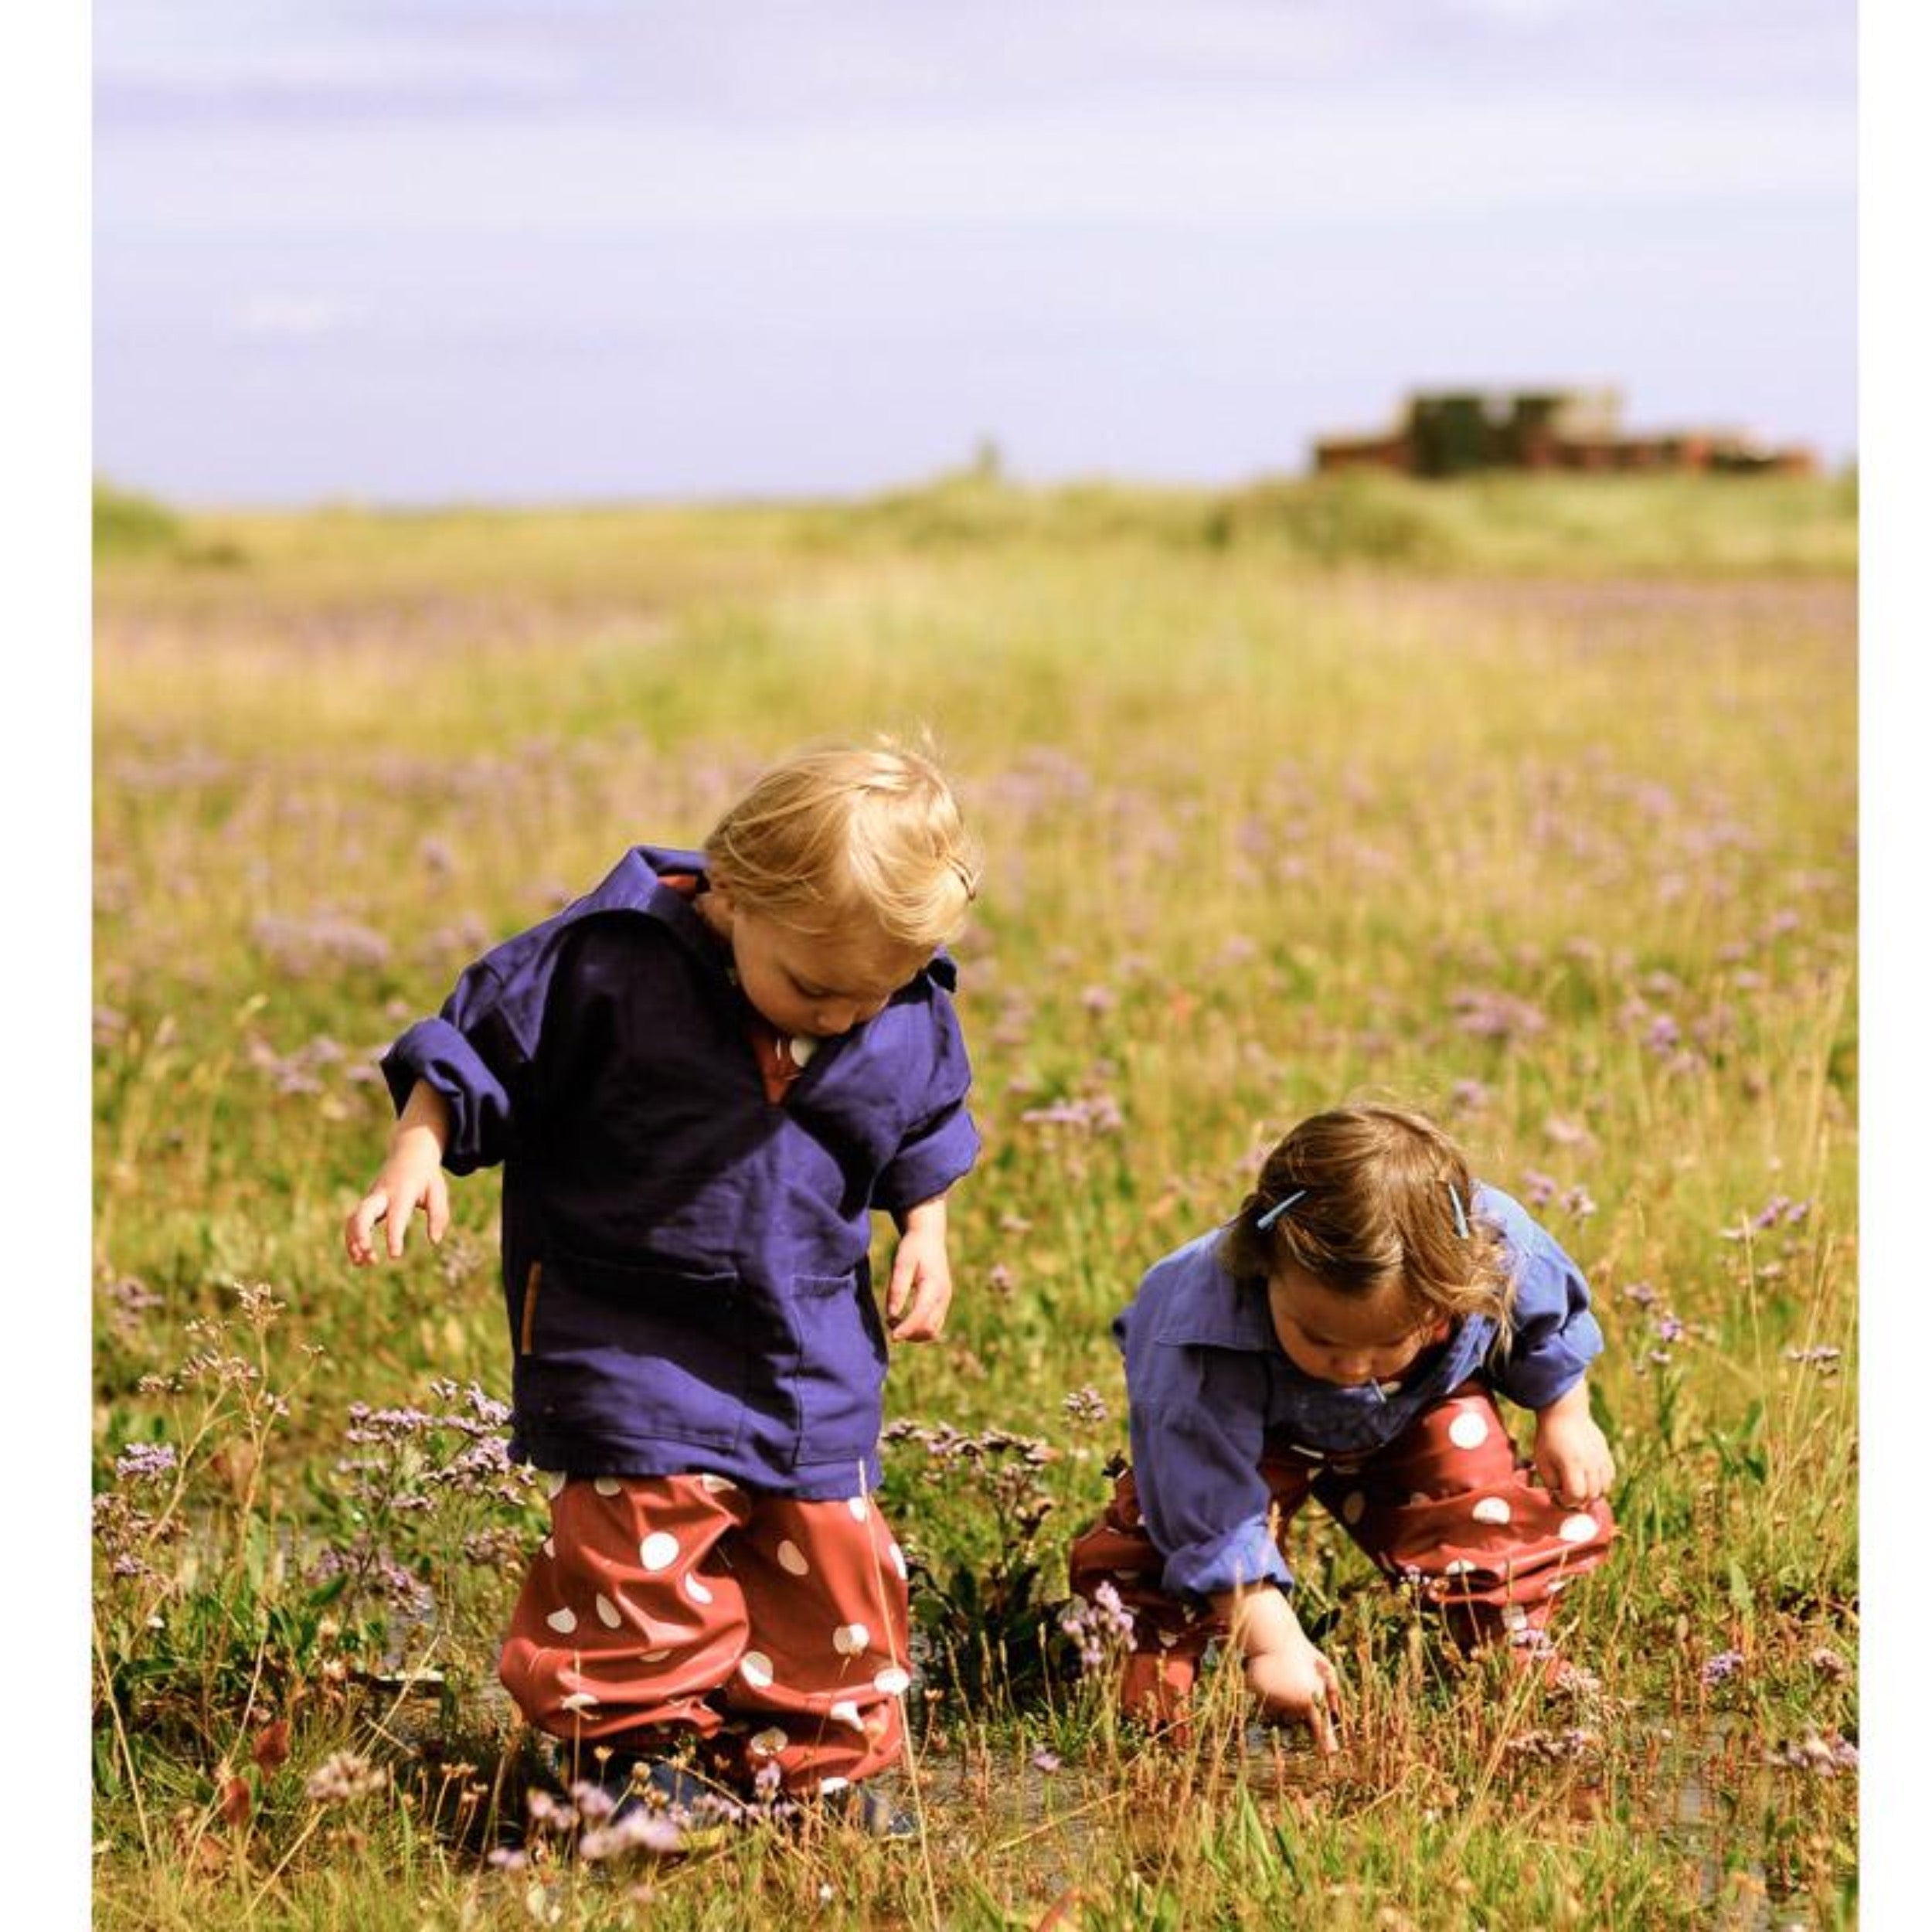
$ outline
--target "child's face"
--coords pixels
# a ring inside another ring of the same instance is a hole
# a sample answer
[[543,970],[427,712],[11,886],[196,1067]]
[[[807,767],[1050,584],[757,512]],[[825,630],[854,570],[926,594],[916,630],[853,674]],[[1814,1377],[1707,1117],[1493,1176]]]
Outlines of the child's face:
[[1398,1287],[1367,1297],[1334,1291],[1303,1270],[1291,1267],[1268,1280],[1270,1305],[1277,1338],[1293,1364],[1305,1375],[1342,1386],[1385,1382],[1400,1377],[1425,1349],[1447,1338],[1451,1325],[1447,1317],[1430,1315]]
[[811,935],[726,900],[726,927],[740,987],[758,1012],[784,1033],[821,1037],[839,1036],[876,1016],[896,990],[910,981],[929,959],[930,954],[871,932]]

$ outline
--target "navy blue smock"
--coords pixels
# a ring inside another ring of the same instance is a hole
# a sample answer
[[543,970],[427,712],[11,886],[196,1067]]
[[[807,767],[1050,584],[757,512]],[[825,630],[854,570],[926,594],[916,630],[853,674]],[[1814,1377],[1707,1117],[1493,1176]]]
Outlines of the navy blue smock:
[[590,894],[471,965],[437,1015],[413,1025],[383,1056],[383,1069],[399,1110],[420,1078],[447,1102],[452,1124],[444,1163],[455,1174],[502,1162],[504,1289],[514,1354],[512,1454],[570,1475],[663,1475],[699,1469],[798,1498],[845,1497],[876,1486],[886,1344],[867,1260],[873,1209],[899,1214],[940,1194],[971,1167],[980,1141],[964,1104],[971,1073],[951,1000],[954,963],[940,952],[871,1020],[818,1047],[779,1103],[768,1099],[726,949],[662,874],[703,873],[701,853],[638,845]]

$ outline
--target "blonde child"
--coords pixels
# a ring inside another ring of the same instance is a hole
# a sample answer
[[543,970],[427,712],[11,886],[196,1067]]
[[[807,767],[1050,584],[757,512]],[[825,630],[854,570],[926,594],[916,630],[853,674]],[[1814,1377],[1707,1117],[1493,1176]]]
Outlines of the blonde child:
[[967,1057],[950,997],[955,968],[939,946],[962,922],[977,876],[954,794],[928,758],[888,745],[811,751],[766,773],[694,851],[635,846],[592,893],[469,967],[438,1015],[409,1028],[383,1062],[400,1117],[379,1175],[345,1227],[352,1262],[400,1256],[416,1211],[438,1241],[449,1221],[444,1174],[503,1162],[502,1273],[512,1352],[513,1454],[549,1473],[552,1527],[526,1577],[499,1667],[520,1709],[619,1796],[646,1784],[681,1804],[703,1788],[669,1756],[694,1740],[706,1774],[729,1787],[838,1799],[869,1830],[900,1833],[906,1821],[860,1784],[898,1757],[907,1675],[906,1566],[875,1500],[886,1343],[867,1264],[872,1212],[889,1213],[900,1233],[885,1301],[895,1341],[935,1338],[951,1298],[944,1196],[976,1158]]
[[[1556,1243],[1509,1196],[1478,1182],[1452,1141],[1423,1115],[1383,1106],[1340,1107],[1302,1122],[1274,1148],[1235,1218],[1157,1263],[1114,1327],[1124,1353],[1132,1459],[1103,1519],[1073,1545],[1073,1587],[1090,1600],[1111,1588],[1134,1617],[1121,1695],[1131,1713],[1162,1722],[1180,1716],[1209,1639],[1230,1638],[1266,1715],[1308,1723],[1322,1749],[1332,1750],[1338,1680],[1294,1614],[1282,1541],[1286,1522],[1312,1492],[1392,1580],[1406,1580],[1444,1613],[1462,1644],[1507,1643],[1513,1656],[1554,1668],[1545,1628],[1557,1591],[1604,1560],[1614,1533],[1605,1498],[1614,1473],[1611,1450],[1590,1413],[1584,1372],[1603,1345],[1583,1276]],[[1535,1414],[1532,1458],[1519,1458],[1495,1402],[1498,1393]]]

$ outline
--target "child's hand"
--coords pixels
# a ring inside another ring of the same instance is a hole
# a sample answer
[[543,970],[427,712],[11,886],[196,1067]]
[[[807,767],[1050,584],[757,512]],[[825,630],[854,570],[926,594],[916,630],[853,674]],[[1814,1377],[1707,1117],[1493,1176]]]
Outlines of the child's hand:
[[1230,1637],[1243,1655],[1245,1680],[1269,1719],[1308,1723],[1320,1752],[1330,1755],[1338,1748],[1336,1733],[1340,1693],[1339,1679],[1330,1663],[1308,1640],[1283,1591],[1270,1584],[1213,1594],[1214,1608],[1227,1619]]
[[425,1213],[428,1238],[433,1246],[440,1243],[450,1219],[449,1195],[437,1149],[408,1144],[393,1148],[372,1186],[349,1217],[345,1226],[345,1244],[349,1260],[358,1267],[369,1266],[378,1258],[372,1237],[376,1223],[387,1222],[387,1253],[393,1260],[403,1255],[407,1223],[419,1207]]
[[917,1224],[910,1217],[896,1252],[886,1302],[892,1338],[897,1342],[930,1341],[940,1335],[952,1295],[952,1284],[943,1223],[937,1230]]
[[1328,1660],[1298,1632],[1298,1641],[1282,1650],[1249,1654],[1243,1670],[1247,1685],[1260,1702],[1264,1716],[1277,1720],[1305,1723],[1310,1726],[1318,1751],[1327,1756],[1338,1749],[1336,1727],[1340,1699],[1340,1680]]
[[1561,1502],[1581,1506],[1604,1498],[1614,1477],[1614,1461],[1606,1438],[1590,1414],[1585,1386],[1580,1382],[1557,1402],[1537,1413],[1532,1458],[1536,1472]]

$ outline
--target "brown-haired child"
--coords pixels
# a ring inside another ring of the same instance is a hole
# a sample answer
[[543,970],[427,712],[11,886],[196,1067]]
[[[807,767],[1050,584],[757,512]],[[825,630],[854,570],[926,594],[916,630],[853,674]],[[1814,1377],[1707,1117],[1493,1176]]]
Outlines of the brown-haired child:
[[[1614,1532],[1605,1498],[1614,1471],[1608,1444],[1590,1414],[1584,1372],[1603,1345],[1582,1274],[1554,1240],[1511,1197],[1476,1180],[1454,1141],[1423,1115],[1380,1105],[1338,1107],[1302,1122],[1274,1149],[1235,1219],[1157,1263],[1114,1327],[1124,1354],[1132,1460],[1104,1517],[1073,1546],[1073,1587],[1090,1601],[1111,1590],[1134,1615],[1134,1638],[1121,1689],[1129,1711],[1162,1721],[1179,1715],[1209,1640],[1229,1636],[1267,1714],[1306,1721],[1329,1749],[1338,1680],[1295,1617],[1281,1541],[1286,1522],[1313,1493],[1392,1580],[1408,1582],[1444,1613],[1463,1644],[1507,1643],[1515,1655],[1553,1667],[1545,1628],[1556,1592],[1604,1558]],[[1536,1415],[1532,1458],[1519,1458],[1495,1402],[1499,1393]]]

